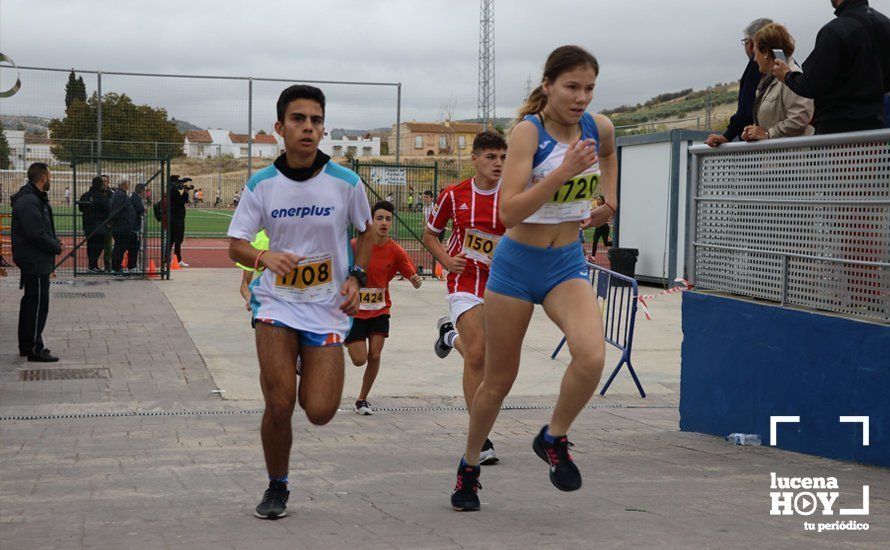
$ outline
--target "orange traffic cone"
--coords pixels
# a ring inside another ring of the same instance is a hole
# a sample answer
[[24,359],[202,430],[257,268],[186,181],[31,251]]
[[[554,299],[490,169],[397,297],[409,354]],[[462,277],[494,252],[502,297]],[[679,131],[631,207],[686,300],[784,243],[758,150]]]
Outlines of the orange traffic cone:
[[442,265],[438,262],[435,262],[434,274],[437,279],[441,280],[444,278]]
[[122,260],[122,269],[127,269],[128,263],[128,251],[125,251],[125,253]]
[[148,278],[159,278],[159,274],[157,270],[156,266],[153,260],[150,260],[149,267],[147,275],[148,275]]
[[172,257],[171,265],[170,267],[171,271],[174,270],[179,270],[181,269],[180,264],[178,260],[178,257],[174,254]]

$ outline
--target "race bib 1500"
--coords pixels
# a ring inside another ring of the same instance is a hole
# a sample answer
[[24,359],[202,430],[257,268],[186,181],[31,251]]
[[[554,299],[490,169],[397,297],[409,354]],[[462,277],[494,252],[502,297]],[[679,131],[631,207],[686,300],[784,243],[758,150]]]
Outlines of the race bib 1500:
[[285,300],[302,303],[325,301],[331,298],[336,292],[336,285],[333,275],[332,256],[328,254],[304,258],[294,270],[284,276],[276,275],[274,286],[276,293]]
[[470,229],[466,233],[463,244],[462,249],[466,257],[490,266],[494,252],[501,237],[474,229]]

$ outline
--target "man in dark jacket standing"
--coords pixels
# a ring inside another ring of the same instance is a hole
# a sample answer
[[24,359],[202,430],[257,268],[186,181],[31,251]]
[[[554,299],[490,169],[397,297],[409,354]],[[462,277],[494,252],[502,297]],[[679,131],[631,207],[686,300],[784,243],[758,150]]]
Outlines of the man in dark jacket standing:
[[753,108],[757,88],[762,76],[754,59],[754,50],[753,39],[757,32],[767,25],[773,23],[771,19],[761,18],[752,21],[744,31],[744,37],[742,41],[746,55],[749,60],[741,78],[738,96],[737,111],[730,119],[727,129],[723,134],[711,134],[704,143],[715,148],[724,143],[730,142],[741,136],[744,128],[754,123]]
[[112,269],[117,274],[123,274],[123,264],[124,254],[128,251],[135,236],[137,217],[136,211],[130,197],[128,180],[123,180],[113,192],[110,203],[113,216],[112,221],[112,229],[114,240],[112,256]]
[[141,247],[141,238],[144,227],[144,221],[145,207],[143,198],[145,194],[146,185],[143,182],[135,186],[134,193],[130,196],[130,200],[134,209],[136,216],[136,223],[135,230],[131,239],[130,247],[128,249],[128,265],[126,267],[131,271],[137,268],[138,257]]
[[825,134],[878,129],[884,128],[883,113],[884,94],[890,90],[890,19],[870,7],[867,0],[832,0],[836,17],[819,31],[813,51],[804,63],[802,72],[791,71],[785,63],[777,60],[772,73],[796,94],[815,100],[815,125],[817,134]]
[[104,248],[108,231],[107,222],[111,212],[108,199],[103,189],[105,184],[102,176],[95,176],[92,181],[90,189],[79,198],[78,207],[82,213],[83,229],[87,242],[87,248],[89,271],[95,273],[100,273],[99,258]]
[[27,172],[28,182],[12,198],[12,217],[11,228],[13,259],[21,271],[20,288],[24,288],[24,293],[20,306],[18,333],[20,355],[27,356],[28,361],[45,362],[58,361],[44,345],[42,334],[48,314],[49,296],[49,276],[54,271],[55,256],[62,252],[62,244],[56,236],[52,211],[47,194],[50,187],[51,174],[46,163],[32,163]]

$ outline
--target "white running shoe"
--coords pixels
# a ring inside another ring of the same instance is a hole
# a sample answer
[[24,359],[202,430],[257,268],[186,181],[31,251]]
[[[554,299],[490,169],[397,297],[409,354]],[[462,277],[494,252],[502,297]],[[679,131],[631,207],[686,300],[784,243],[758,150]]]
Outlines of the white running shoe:
[[190,267],[190,264],[187,263],[183,261],[180,261],[179,264],[182,267]]
[[437,327],[439,334],[434,346],[434,351],[439,358],[444,358],[448,356],[453,348],[445,343],[445,335],[454,330],[454,328],[449,316],[444,316],[437,320]]
[[369,404],[366,400],[358,400],[355,404],[355,412],[360,415],[373,415],[373,410]]

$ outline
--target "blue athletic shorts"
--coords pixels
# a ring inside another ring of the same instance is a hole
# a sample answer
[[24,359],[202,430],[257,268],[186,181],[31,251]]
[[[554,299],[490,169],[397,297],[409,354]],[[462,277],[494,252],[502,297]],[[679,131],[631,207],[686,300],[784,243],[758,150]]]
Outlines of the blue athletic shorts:
[[338,333],[317,333],[293,328],[278,320],[261,318],[256,318],[251,321],[254,329],[257,323],[261,323],[292,330],[297,333],[300,345],[314,347],[321,347],[338,346],[342,344],[342,339]]
[[559,284],[570,279],[588,279],[588,268],[582,247],[579,241],[557,248],[543,248],[520,243],[505,236],[501,240],[494,252],[489,278],[486,285],[486,291],[491,291],[541,305],[548,293]]

